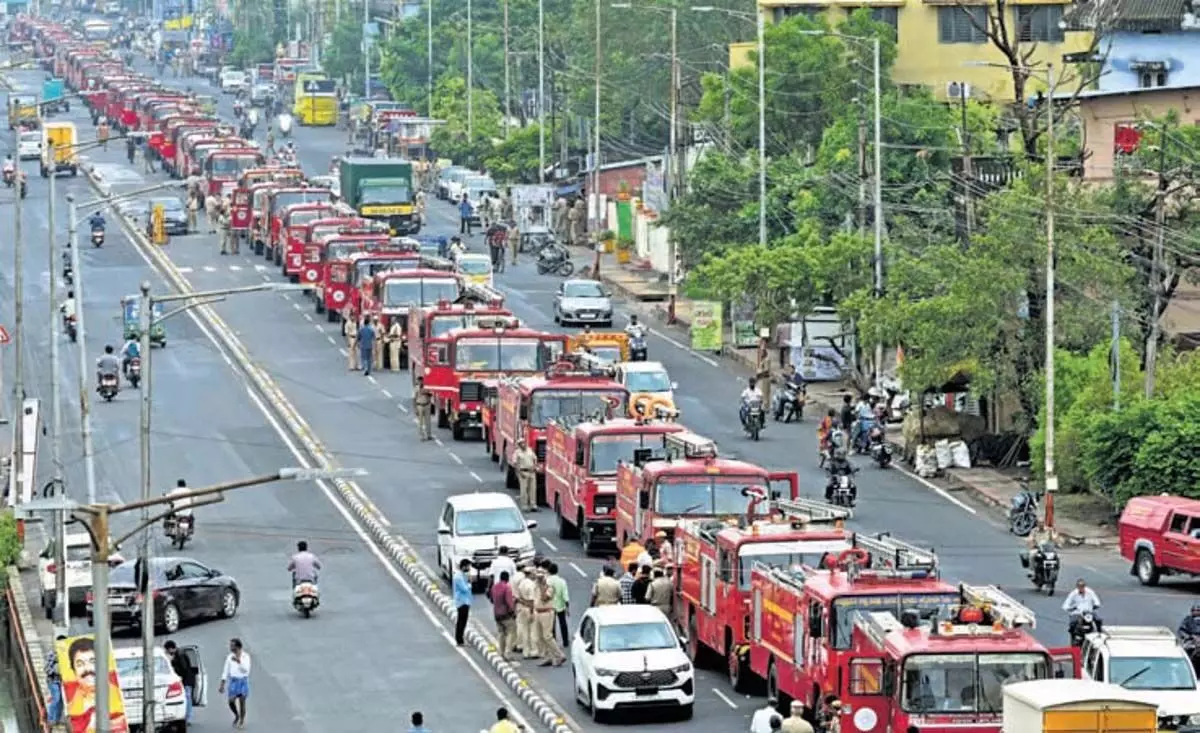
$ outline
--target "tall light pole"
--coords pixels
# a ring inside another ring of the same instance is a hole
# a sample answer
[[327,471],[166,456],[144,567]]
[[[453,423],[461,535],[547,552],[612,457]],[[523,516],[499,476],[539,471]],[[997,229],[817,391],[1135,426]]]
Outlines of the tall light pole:
[[370,99],[370,53],[372,41],[368,36],[369,14],[370,0],[363,0],[363,27],[362,31],[363,41],[362,47],[364,68],[364,99]]
[[467,133],[468,143],[473,142],[473,22],[473,15],[472,0],[467,0],[467,75],[467,87],[466,92],[467,100]]
[[509,135],[509,127],[511,116],[511,92],[509,37],[510,32],[509,23],[509,0],[503,0],[503,20],[504,86],[504,114],[503,129],[505,140]]
[[[56,146],[50,140],[47,147],[49,170],[48,235],[49,310],[50,358],[51,442],[52,484],[56,495],[66,497],[62,453],[62,408],[60,392],[60,318],[57,268],[56,203]],[[69,590],[66,584],[65,530],[66,518],[63,513],[56,513],[54,522],[55,542],[55,602],[62,605],[61,618],[62,629],[69,628]],[[18,430],[23,432],[23,410]]]
[[[595,53],[594,70],[595,80],[593,122],[594,151],[592,188],[590,197],[595,203],[594,231],[601,231],[604,217],[601,211],[600,190],[601,142],[601,73],[602,63],[601,54],[602,50],[601,23],[601,0],[595,0]],[[599,242],[596,242],[596,270],[599,271],[600,255]]]
[[434,91],[433,70],[433,0],[426,0],[427,12],[426,16],[427,26],[427,92],[428,96],[427,107],[427,117],[432,119],[434,115],[433,108]]
[[539,183],[545,183],[546,161],[545,108],[545,85],[544,50],[545,46],[544,31],[544,0],[538,0],[538,114],[539,136]]
[[695,6],[690,9],[696,12],[717,12],[748,20],[753,19],[756,24],[756,51],[758,66],[758,170],[759,245],[766,247],[767,242],[767,169],[765,85],[765,20],[762,12],[757,12],[752,16],[748,13],[711,6]]
[[1044,427],[1045,522],[1048,527],[1054,527],[1054,497],[1058,489],[1055,458],[1055,342],[1056,269],[1054,195],[1055,142],[1054,111],[1054,94],[1056,82],[1053,64],[1048,64],[1047,69],[1047,139],[1045,197],[1046,275],[1045,340],[1045,417]]
[[[226,296],[246,293],[306,290],[308,286],[276,283],[266,283],[243,287],[166,296],[153,296],[149,282],[142,282],[139,302],[139,334],[141,356],[143,363],[141,394],[140,441],[141,474],[140,479],[141,497],[138,503],[141,509],[141,526],[148,528],[141,536],[139,559],[150,578],[151,534],[149,528],[154,520],[150,516],[153,501],[151,467],[151,444],[152,390],[153,380],[151,331],[153,326],[194,307],[224,300]],[[155,701],[154,664],[143,664],[143,698],[145,730],[154,730]],[[154,630],[155,626],[154,603],[148,600],[142,604],[141,630],[144,660],[154,659]],[[175,309],[158,316],[153,313],[158,304],[179,303]],[[151,592],[152,578],[143,591],[148,599]]]
[[[13,490],[12,505],[16,505],[23,501],[27,483],[33,478],[24,475],[24,280],[24,269],[22,219],[22,172],[17,169],[14,190],[14,319],[13,348],[15,356],[14,377],[15,432],[12,464]],[[19,150],[20,125],[16,125],[12,134],[11,150]]]

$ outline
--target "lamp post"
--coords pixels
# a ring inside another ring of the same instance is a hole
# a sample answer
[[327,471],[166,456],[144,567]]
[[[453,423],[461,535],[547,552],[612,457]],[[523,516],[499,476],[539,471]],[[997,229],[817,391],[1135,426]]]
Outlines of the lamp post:
[[545,47],[544,0],[538,0],[538,114],[539,136],[539,183],[545,184],[546,160],[545,113],[544,97],[545,93],[545,80],[544,51]]
[[[224,493],[280,481],[314,481],[367,475],[363,469],[345,469],[323,470],[304,468],[281,468],[275,473],[236,480],[169,496],[152,497],[119,505],[90,503],[81,504],[62,497],[31,501],[17,508],[20,517],[24,518],[40,512],[51,512],[71,515],[71,521],[82,523],[89,534],[92,544],[92,573],[93,617],[96,659],[100,668],[95,676],[96,689],[94,721],[96,733],[112,733],[108,660],[111,653],[110,630],[107,601],[109,586],[109,559],[122,543],[143,530],[148,534],[150,526],[172,513],[171,502],[192,500],[192,508],[223,502]],[[140,510],[143,520],[126,534],[114,540],[109,536],[109,520],[113,515]],[[153,646],[144,651],[143,668],[153,670]],[[152,707],[154,695],[151,688],[143,688],[143,698],[150,697]],[[150,731],[151,719],[146,718],[146,729]],[[153,605],[152,601],[144,599],[143,605]],[[150,517],[151,509],[160,511]]]
[[[150,510],[153,505],[151,467],[151,431],[153,371],[151,362],[152,350],[151,329],[157,324],[195,307],[221,301],[230,295],[261,292],[282,292],[306,290],[309,286],[283,283],[265,283],[242,287],[173,295],[153,296],[149,282],[143,282],[140,289],[139,310],[139,336],[141,357],[143,362],[140,408],[140,452],[141,522],[144,527],[151,522]],[[145,730],[154,730],[154,664],[143,664],[143,698]],[[153,659],[155,618],[153,602],[143,603],[141,624],[144,659]],[[148,531],[142,535],[139,556],[144,568],[149,568],[152,534]],[[159,316],[153,315],[156,305],[173,303],[179,306]]]
[[473,143],[473,23],[473,13],[472,0],[467,0],[466,6],[467,24],[466,52],[467,60],[467,82],[466,86],[467,118],[467,136],[468,144]]

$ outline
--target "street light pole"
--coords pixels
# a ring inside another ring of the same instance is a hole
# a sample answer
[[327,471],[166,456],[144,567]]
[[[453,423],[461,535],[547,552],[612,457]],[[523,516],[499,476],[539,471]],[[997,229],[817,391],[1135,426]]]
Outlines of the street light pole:
[[[62,454],[62,408],[60,394],[60,330],[58,284],[56,265],[57,240],[56,233],[56,195],[55,146],[51,140],[47,146],[50,164],[48,213],[49,309],[50,363],[51,439],[52,486],[56,495],[66,496]],[[55,513],[54,523],[55,541],[55,602],[62,605],[61,618],[62,628],[69,628],[69,595],[66,578],[66,558],[65,554],[66,520],[65,512]],[[23,410],[20,414],[21,431],[23,429]]]
[[511,93],[510,88],[511,80],[510,76],[509,39],[510,30],[509,25],[509,0],[503,0],[503,28],[504,60],[504,113],[503,132],[506,140],[509,135],[509,127],[511,116]]
[[[592,188],[590,197],[595,203],[594,232],[602,231],[604,217],[601,210],[600,189],[601,143],[601,70],[602,66],[601,5],[600,0],[595,0],[595,53],[594,72],[595,76],[593,133],[594,143],[593,176]],[[601,254],[599,243],[595,241],[596,252],[594,277],[599,277]]]
[[467,69],[467,87],[466,91],[467,99],[467,133],[468,144],[473,143],[473,29],[472,0],[467,0],[467,37],[466,41]]
[[78,209],[73,195],[68,195],[67,199],[69,210],[68,221],[71,264],[74,280],[74,290],[76,298],[77,348],[78,364],[78,387],[81,418],[81,436],[84,462],[87,500],[89,504],[95,504],[97,500],[97,487],[89,381],[89,357],[87,347],[86,321],[84,311],[84,279],[82,275],[77,237],[78,217]]
[[427,71],[427,117],[432,119],[434,115],[433,108],[434,89],[433,76],[433,38],[432,34],[433,28],[433,0],[426,0],[427,14]]
[[767,203],[767,177],[766,173],[767,157],[766,152],[765,77],[765,22],[762,10],[756,10],[756,35],[758,63],[758,127],[759,189],[759,245],[765,247],[767,243],[766,207]]
[[[24,280],[24,267],[22,225],[22,171],[17,169],[15,173],[14,200],[14,310],[13,348],[15,355],[14,378],[14,407],[15,425],[13,457],[12,461],[13,489],[12,505],[16,506],[23,501],[26,484],[33,478],[24,475]],[[16,125],[13,132],[11,150],[19,151],[20,125]]]
[[[139,352],[143,361],[142,380],[140,392],[140,428],[139,432],[140,466],[140,496],[143,503],[151,500],[151,402],[153,375],[151,360],[152,345],[151,336],[153,303],[148,282],[142,282],[139,305]],[[140,519],[147,527],[142,535],[139,555],[147,580],[143,593],[141,629],[142,633],[143,660],[152,660],[154,656],[154,640],[155,618],[152,596],[153,575],[150,570],[151,530],[149,526],[151,505],[147,503],[143,508]],[[155,701],[154,664],[143,663],[143,694],[142,698],[144,730],[154,731]]]
[[[881,79],[881,52],[879,36],[874,36],[873,41],[874,144],[874,256],[875,298],[882,298],[884,289],[883,246],[884,225],[882,191],[882,170]],[[883,346],[881,338],[877,338],[875,349],[874,386],[880,387],[882,378]]]
[[370,0],[363,0],[363,48],[362,46],[364,69],[364,99],[370,99],[370,61],[371,39],[369,39],[367,33],[369,21],[369,14]]
[[1045,420],[1044,463],[1045,485],[1045,523],[1047,527],[1054,527],[1054,496],[1058,489],[1055,460],[1055,310],[1056,268],[1054,197],[1055,137],[1053,101],[1055,85],[1054,69],[1051,63],[1047,68],[1047,108],[1048,112],[1045,192],[1046,273],[1045,338]]
[[538,114],[539,136],[539,183],[545,184],[546,158],[545,113],[545,104],[544,100],[545,92],[544,45],[544,0],[538,0]]

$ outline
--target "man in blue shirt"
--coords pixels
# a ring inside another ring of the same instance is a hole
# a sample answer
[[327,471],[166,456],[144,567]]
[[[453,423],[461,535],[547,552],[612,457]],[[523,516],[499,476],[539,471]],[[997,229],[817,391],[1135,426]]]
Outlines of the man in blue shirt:
[[373,359],[373,351],[377,334],[374,326],[369,318],[364,318],[358,332],[358,345],[361,362],[363,366],[365,376],[370,376]]
[[464,645],[464,637],[473,598],[472,586],[468,576],[471,566],[470,560],[463,558],[459,564],[459,570],[454,574],[452,582],[453,594],[453,600],[457,613],[455,635],[456,643],[459,647]]
[[459,204],[460,218],[460,234],[472,235],[471,226],[471,219],[473,208],[471,203],[468,198],[468,195],[464,193]]

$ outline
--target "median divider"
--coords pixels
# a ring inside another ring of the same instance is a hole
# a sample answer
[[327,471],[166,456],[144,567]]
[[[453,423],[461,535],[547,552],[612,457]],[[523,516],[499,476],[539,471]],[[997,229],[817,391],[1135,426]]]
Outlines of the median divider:
[[[456,613],[452,598],[445,593],[411,544],[401,536],[392,533],[380,519],[382,515],[355,482],[334,478],[326,482],[335,488],[345,506],[355,515],[379,548],[400,568],[438,609],[447,620],[452,620]],[[258,366],[232,330],[210,306],[202,305],[192,309],[207,322],[210,332],[238,365],[258,393],[270,406],[321,469],[338,469],[335,461],[271,376]],[[491,636],[471,622],[464,638],[486,661],[505,683],[552,733],[578,733],[568,723],[566,716],[499,654]],[[150,242],[132,219],[115,211],[127,234],[179,293],[195,292],[191,285],[159,247]],[[88,165],[84,169],[92,185],[105,197],[112,196],[112,187]]]

